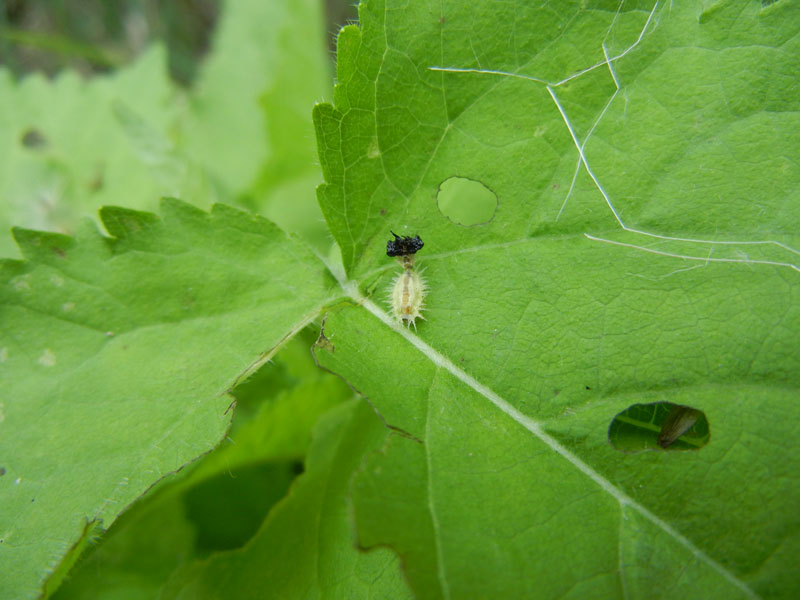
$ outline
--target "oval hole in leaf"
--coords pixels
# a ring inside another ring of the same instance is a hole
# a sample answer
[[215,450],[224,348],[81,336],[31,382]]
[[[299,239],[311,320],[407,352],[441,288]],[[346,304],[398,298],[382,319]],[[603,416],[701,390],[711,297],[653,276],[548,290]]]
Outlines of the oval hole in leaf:
[[496,194],[480,182],[461,177],[454,176],[447,179],[440,184],[437,196],[437,204],[441,213],[450,220],[460,225],[471,226],[485,224],[491,221],[497,208],[498,202]]
[[647,450],[698,450],[708,443],[710,436],[710,426],[703,411],[687,406],[666,402],[659,402],[648,404],[635,404],[616,415],[609,427],[608,440],[615,449],[625,452],[635,452]]

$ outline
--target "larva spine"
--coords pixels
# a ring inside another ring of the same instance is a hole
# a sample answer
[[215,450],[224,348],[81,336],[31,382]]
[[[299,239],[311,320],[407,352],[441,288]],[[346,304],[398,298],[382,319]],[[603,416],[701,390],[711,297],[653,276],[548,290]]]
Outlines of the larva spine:
[[424,319],[421,313],[424,308],[424,300],[427,287],[425,280],[419,272],[414,269],[415,253],[425,245],[419,237],[400,237],[392,232],[395,238],[387,243],[387,255],[397,257],[403,269],[395,278],[390,292],[389,299],[394,317],[402,324],[409,326],[414,325],[416,331],[416,318]]

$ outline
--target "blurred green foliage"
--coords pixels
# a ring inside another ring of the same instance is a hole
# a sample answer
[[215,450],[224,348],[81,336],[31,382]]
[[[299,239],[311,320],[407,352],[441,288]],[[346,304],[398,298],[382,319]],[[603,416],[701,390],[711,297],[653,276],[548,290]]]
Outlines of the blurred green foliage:
[[4,64],[18,74],[36,70],[51,74],[68,67],[86,74],[106,71],[122,66],[140,53],[154,40],[164,40],[169,49],[170,73],[177,82],[190,83],[195,73],[197,62],[209,47],[210,34],[219,14],[220,4],[217,0],[124,0],[112,3],[95,0],[76,2],[37,0],[6,0],[1,2],[2,34],[0,38],[0,55]]
[[[163,41],[169,50],[169,69],[173,80],[185,85],[192,84],[199,64],[209,49],[212,34],[221,10],[221,0],[123,0],[112,2],[100,0],[84,0],[77,2],[62,0],[0,0],[0,63],[19,75],[39,70],[51,75],[67,67],[86,75],[113,70],[130,62],[156,40]],[[324,0],[330,48],[334,48],[335,34],[339,27],[356,18],[355,5],[345,0]]]

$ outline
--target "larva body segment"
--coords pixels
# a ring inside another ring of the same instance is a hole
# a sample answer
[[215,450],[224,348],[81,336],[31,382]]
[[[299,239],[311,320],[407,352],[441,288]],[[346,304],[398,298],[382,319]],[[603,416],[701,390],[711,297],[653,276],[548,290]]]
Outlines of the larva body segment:
[[393,284],[390,300],[395,318],[400,322],[409,326],[413,324],[416,330],[415,319],[424,317],[420,314],[424,307],[424,299],[426,288],[426,284],[422,276],[412,268],[407,268],[397,275]]
[[421,312],[424,307],[424,300],[426,289],[426,284],[420,273],[414,270],[415,254],[425,245],[419,236],[399,236],[393,232],[394,239],[387,242],[387,255],[391,257],[397,257],[403,269],[401,273],[397,275],[393,283],[389,298],[394,317],[401,323],[410,327],[413,323],[416,331],[415,319],[422,318]]

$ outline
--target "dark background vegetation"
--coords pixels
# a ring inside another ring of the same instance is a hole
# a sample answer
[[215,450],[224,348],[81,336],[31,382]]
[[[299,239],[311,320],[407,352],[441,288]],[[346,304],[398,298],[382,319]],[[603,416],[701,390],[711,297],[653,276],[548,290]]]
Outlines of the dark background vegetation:
[[[153,41],[162,40],[168,48],[170,73],[174,80],[184,85],[190,85],[200,62],[208,49],[215,24],[221,9],[222,0],[64,0],[0,0],[0,63],[20,76],[33,71],[40,71],[52,75],[65,68],[72,68],[87,76],[119,68],[132,60]],[[356,18],[355,0],[318,0],[324,3],[331,50],[335,47],[335,35],[339,28]]]

